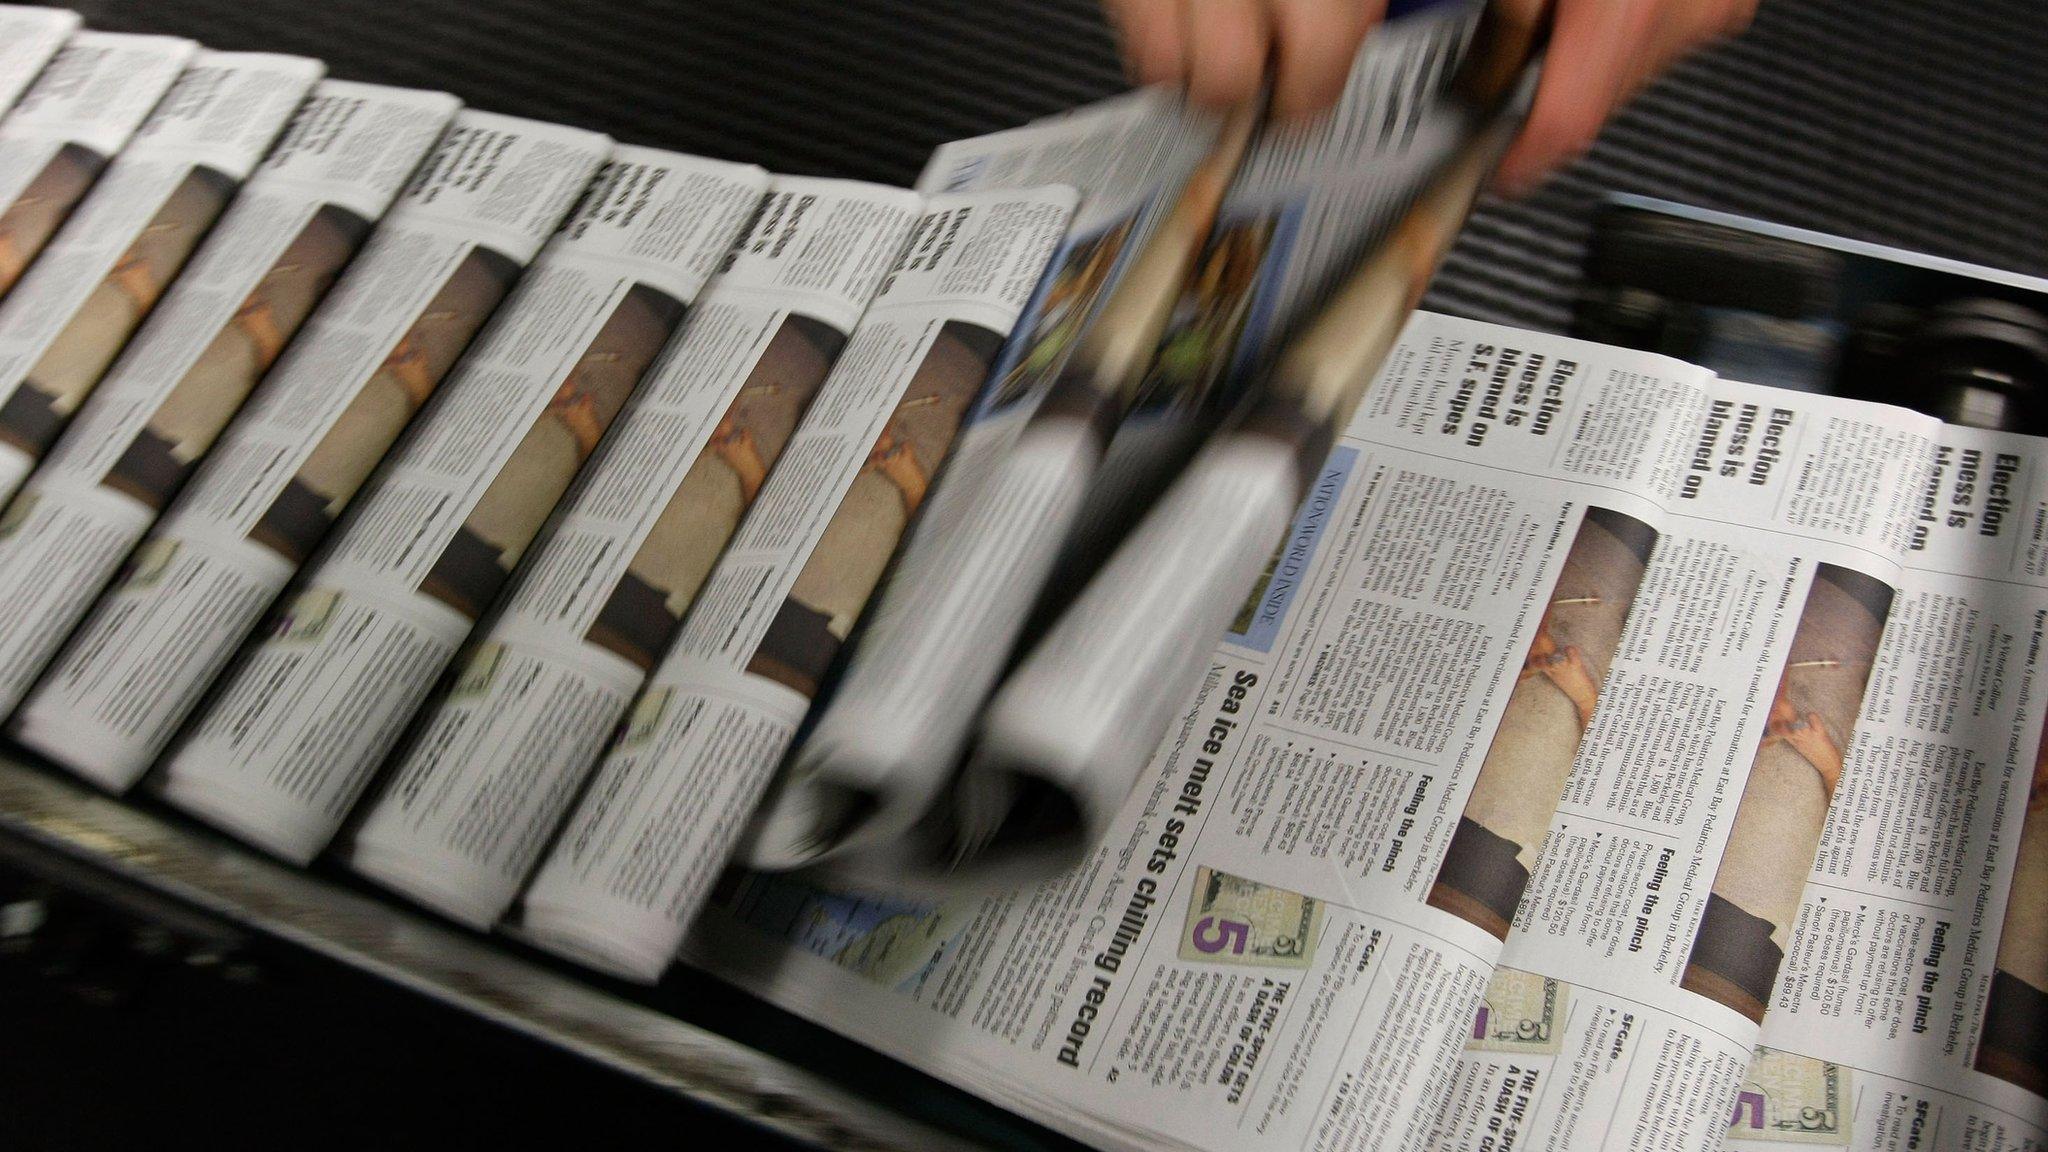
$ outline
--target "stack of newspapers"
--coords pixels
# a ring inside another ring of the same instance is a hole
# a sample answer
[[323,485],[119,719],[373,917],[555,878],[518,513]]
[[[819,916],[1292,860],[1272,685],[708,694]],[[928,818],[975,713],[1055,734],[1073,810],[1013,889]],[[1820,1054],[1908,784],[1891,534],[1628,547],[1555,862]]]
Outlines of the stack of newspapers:
[[1376,32],[1332,113],[1285,126],[1199,112],[1150,90],[937,150],[916,190],[770,172],[462,107],[453,96],[328,79],[318,61],[84,30],[69,12],[0,5],[0,704],[15,742],[111,793],[136,788],[292,863],[324,858],[441,915],[627,979],[654,982],[678,958],[1083,1141],[1130,1149],[2043,1149],[2048,1138],[2048,444],[1865,403],[1754,387],[1654,355],[1411,310],[1527,104],[1534,40],[1498,13],[1439,6]]

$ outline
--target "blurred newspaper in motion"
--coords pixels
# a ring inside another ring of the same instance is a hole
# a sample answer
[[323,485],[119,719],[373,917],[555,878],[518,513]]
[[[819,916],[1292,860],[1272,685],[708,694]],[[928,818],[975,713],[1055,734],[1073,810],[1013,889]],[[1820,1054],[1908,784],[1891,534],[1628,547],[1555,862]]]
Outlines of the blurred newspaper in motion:
[[[1474,39],[1470,8],[1458,6],[1381,31],[1360,56],[1344,101],[1323,119],[1263,132],[1237,167],[1199,263],[1184,278],[1170,328],[1152,329],[1128,392],[1105,404],[1087,361],[1096,344],[1122,338],[1135,319],[1118,311],[1133,284],[1114,293],[1096,328],[1031,421],[974,468],[955,466],[903,557],[842,683],[758,824],[756,863],[782,867],[813,859],[883,849],[887,871],[906,865],[899,844],[923,818],[933,863],[947,865],[981,855],[993,824],[1007,824],[1004,797],[970,801],[994,813],[956,821],[946,810],[946,788],[969,749],[980,711],[1020,642],[1029,647],[1034,603],[1071,600],[1074,588],[1204,438],[1216,409],[1240,396],[1282,340],[1349,275],[1368,280],[1362,310],[1332,319],[1330,326],[1385,351],[1489,166],[1501,132],[1486,128],[1499,94],[1473,100],[1460,83],[1464,47]],[[1101,792],[1080,802],[1094,828],[1119,805],[1142,755],[1163,729],[1163,710],[1154,724],[1130,718],[1108,723],[1130,735],[1128,755],[1096,772],[1097,748],[1082,776],[1043,784]],[[1299,483],[1281,483],[1259,523],[1277,528],[1302,493]],[[1190,645],[1161,617],[1162,646],[1185,652]],[[1434,189],[1405,235],[1396,230],[1408,208]],[[1349,370],[1361,387],[1376,365],[1369,354]],[[962,797],[985,793],[969,772]],[[1039,828],[1031,836],[1060,838],[1058,829]],[[1140,671],[1125,684],[1150,682]]]

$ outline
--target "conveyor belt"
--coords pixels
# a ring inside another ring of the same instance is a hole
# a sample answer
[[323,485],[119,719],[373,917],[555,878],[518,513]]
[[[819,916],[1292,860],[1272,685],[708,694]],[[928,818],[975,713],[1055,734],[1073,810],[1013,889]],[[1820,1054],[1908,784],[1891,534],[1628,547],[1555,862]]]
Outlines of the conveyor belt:
[[[1113,47],[1087,0],[170,0],[72,0],[93,27],[181,33],[217,47],[316,54],[340,77],[452,90],[476,107],[600,128],[623,140],[757,162],[778,171],[910,182],[933,146],[1081,103],[1121,87]],[[1609,190],[1634,191],[2042,275],[2048,266],[2048,33],[2034,0],[1770,0],[1751,35],[1683,68],[1618,120],[1591,155],[1530,202],[1486,206],[1437,282],[1431,307],[1553,330],[1567,325],[1592,203]],[[917,1076],[727,996],[687,972],[653,995],[597,991],[546,962],[498,952],[376,901],[260,865],[179,823],[91,797],[76,786],[0,760],[0,835],[237,920],[588,1056],[593,1060],[799,1138],[839,1144],[929,1143],[932,1128],[974,1132],[1017,1148],[1050,1148],[1061,1142]],[[822,1085],[807,1079],[817,1064],[832,1064]]]

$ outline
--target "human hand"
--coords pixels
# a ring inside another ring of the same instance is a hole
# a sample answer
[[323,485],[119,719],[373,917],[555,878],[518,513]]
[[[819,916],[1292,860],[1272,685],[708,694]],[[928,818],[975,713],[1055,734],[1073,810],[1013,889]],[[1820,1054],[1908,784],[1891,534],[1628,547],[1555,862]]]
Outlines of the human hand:
[[[1273,115],[1284,118],[1326,110],[1341,94],[1360,44],[1385,13],[1387,0],[1103,0],[1133,78],[1140,83],[1183,84],[1195,102],[1224,108],[1254,98],[1270,67]],[[1551,40],[1534,107],[1523,132],[1500,166],[1496,183],[1511,194],[1529,191],[1553,169],[1589,149],[1609,115],[1669,66],[1698,47],[1746,28],[1760,0],[1554,0],[1495,0],[1510,18],[1537,19],[1551,6]]]

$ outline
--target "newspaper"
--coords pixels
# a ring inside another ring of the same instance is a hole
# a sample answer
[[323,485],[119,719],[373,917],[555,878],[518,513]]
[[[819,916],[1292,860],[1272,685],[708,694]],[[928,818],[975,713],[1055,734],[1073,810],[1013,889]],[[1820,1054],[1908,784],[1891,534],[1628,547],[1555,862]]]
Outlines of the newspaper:
[[81,619],[347,264],[456,111],[456,99],[440,94],[324,80],[66,431],[0,516],[0,584],[11,592],[0,614],[0,665],[16,670],[5,697],[12,704]]
[[693,598],[779,458],[919,216],[920,198],[907,191],[839,180],[777,177],[758,216],[660,360],[550,534],[535,546],[501,616],[462,660],[451,690],[434,704],[353,835],[344,841],[348,862],[359,872],[472,926],[487,927],[507,911],[645,678],[664,654]]
[[1934,442],[1932,471],[1915,506],[1906,566],[1855,744],[1848,751],[1827,824],[1784,949],[1786,961],[1726,1130],[1728,1148],[2040,1148],[2048,1145],[2048,752],[2041,648],[2048,622],[2048,540],[2039,517],[2048,503],[2048,456],[2040,439],[1945,427]]
[[634,147],[619,147],[560,234],[542,252],[485,334],[463,360],[322,557],[307,565],[291,597],[274,608],[251,650],[220,680],[217,694],[164,765],[163,790],[176,802],[281,857],[304,863],[325,846],[560,500],[757,206],[768,176],[759,168]]
[[153,113],[0,307],[0,498],[11,497],[167,290],[324,70],[321,62],[299,57],[203,51],[196,55]]
[[[1099,394],[1085,346],[1026,425],[978,453],[962,452],[880,601],[847,676],[795,759],[760,834],[780,849],[751,854],[763,867],[797,864],[796,843],[820,845],[819,859],[894,841],[906,833],[938,798],[964,751],[971,729],[1077,525],[1116,516],[1086,503],[1093,476],[1116,503],[1144,499],[1143,470],[1170,470],[1174,460],[1138,462],[1131,446],[1160,447],[1159,427],[1169,414],[1190,424],[1215,381],[1161,378],[1152,367],[1148,401],[1118,463],[1104,467],[1109,434],[1137,398],[1136,388],[1110,398]],[[1220,214],[1203,213],[1194,243],[1208,242],[1202,266],[1184,281],[1167,363],[1179,367],[1199,327],[1203,363],[1228,363],[1239,345],[1248,359],[1305,304],[1321,302],[1328,279],[1356,263],[1364,245],[1378,241],[1473,128],[1473,117],[1455,100],[1437,98],[1453,68],[1469,22],[1463,9],[1390,25],[1361,53],[1340,107],[1310,124],[1263,132],[1241,164],[1233,151],[1223,173],[1198,173],[1176,212],[1184,212],[1207,176],[1229,181]],[[1132,317],[1103,315],[1083,340],[1127,338]],[[1136,367],[1144,374],[1160,332],[1151,329]],[[848,822],[848,806],[869,812],[864,821]],[[1153,244],[1176,238],[1169,227]]]
[[96,180],[109,160],[123,149],[199,47],[186,39],[84,31],[73,34],[0,125],[0,297],[4,299]]
[[652,980],[665,969],[815,696],[822,678],[864,607],[1066,229],[1076,197],[1069,188],[936,196],[726,552],[721,558],[522,902],[521,930],[540,944],[636,979]]
[[[573,204],[611,148],[608,139],[588,132],[474,111],[463,111],[392,211],[152,532],[16,716],[21,740],[107,789],[125,789],[148,767],[299,567],[324,541],[332,524]],[[33,670],[8,667],[7,694],[19,695]]]
[[[1891,604],[1910,591],[1914,522],[1939,480],[1938,422],[1890,408],[1745,386],[1663,358],[1426,314],[1413,322],[1336,448],[1168,738],[1111,826],[1071,873],[1013,892],[835,892],[798,878],[735,875],[716,895],[685,955],[785,1006],[1080,1137],[1114,1147],[1713,1149],[1729,1129],[1781,955],[1803,958],[1791,935],[1846,753],[1872,738],[1861,721],[1895,692],[1882,669]],[[2046,565],[2032,520],[2036,496],[1986,472],[1988,455],[1970,464],[1969,490],[2024,537],[2020,564]],[[2037,736],[2002,724],[1996,749],[2024,762]],[[2027,627],[1999,641],[2018,673]],[[1990,689],[1965,674],[1950,681],[1964,701]],[[1946,646],[1957,672],[1986,666]]]
[[82,22],[78,14],[60,9],[0,4],[0,115],[4,115],[18,100]]

